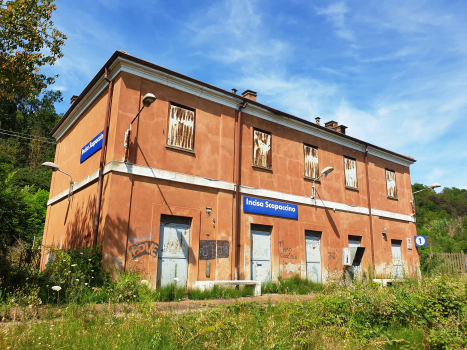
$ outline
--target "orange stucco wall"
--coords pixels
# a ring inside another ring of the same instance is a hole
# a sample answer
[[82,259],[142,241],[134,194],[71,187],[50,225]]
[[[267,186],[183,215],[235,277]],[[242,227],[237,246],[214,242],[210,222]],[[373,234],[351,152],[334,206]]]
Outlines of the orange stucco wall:
[[[158,259],[149,254],[136,261],[132,259],[129,250],[132,245],[141,242],[159,243],[160,220],[162,214],[191,217],[191,223],[188,278],[189,286],[198,280],[221,280],[234,278],[235,194],[230,191],[122,173],[108,173],[105,178],[99,242],[103,244],[105,263],[124,269],[137,269],[154,283],[156,279]],[[120,73],[115,80],[106,161],[115,160],[122,161],[124,154],[124,134],[140,107],[142,98],[149,91],[158,97],[150,107],[143,110],[133,127],[129,161],[134,164],[233,183],[235,170],[236,110],[208,100],[128,73]],[[330,165],[336,170],[316,184],[320,199],[363,207],[368,207],[368,199],[364,153],[245,113],[242,126],[241,185],[303,196],[311,196],[312,182],[304,178],[303,142],[318,147],[320,171]],[[334,278],[342,272],[342,248],[348,247],[348,235],[362,236],[361,245],[366,248],[362,263],[364,270],[372,264],[369,216],[300,204],[298,208],[298,220],[251,214],[242,212],[240,220],[241,233],[240,248],[241,263],[239,277],[246,280],[251,277],[250,264],[251,224],[271,225],[272,277],[298,275],[306,277],[305,230],[321,231],[322,278]],[[93,183],[74,194],[70,203],[66,198],[48,207],[44,244],[68,246],[86,241],[90,236],[97,185]],[[106,90],[57,144],[56,164],[79,180],[98,169],[100,151],[79,165],[79,153],[82,147],[103,129],[107,95]],[[369,155],[370,189],[372,208],[407,215],[411,214],[410,204],[411,186],[409,168]],[[376,274],[388,277],[391,273],[391,239],[402,240],[402,257],[411,274],[419,260],[416,248],[408,251],[406,238],[417,234],[413,223],[373,216]],[[196,109],[194,153],[166,148],[168,116],[170,101]],[[270,132],[272,136],[272,171],[252,167],[253,131],[255,127]],[[199,260],[199,240],[228,240],[230,249],[229,257],[212,259],[210,276],[206,276],[206,260]],[[357,162],[358,190],[345,189],[344,156],[355,158]],[[386,167],[396,172],[398,199],[387,198],[385,172]],[[67,177],[55,173],[52,180],[51,198],[68,187]],[[386,239],[381,235],[384,227],[387,231]],[[213,208],[209,216],[206,207]]]

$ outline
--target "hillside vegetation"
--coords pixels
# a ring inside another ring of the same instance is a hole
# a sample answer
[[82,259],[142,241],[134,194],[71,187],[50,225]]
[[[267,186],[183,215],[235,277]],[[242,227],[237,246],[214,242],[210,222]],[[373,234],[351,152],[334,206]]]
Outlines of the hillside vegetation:
[[[417,232],[420,235],[426,235],[428,246],[419,248],[422,267],[431,250],[434,253],[458,253],[462,251],[467,254],[467,190],[454,188],[444,188],[441,193],[436,194],[434,190],[428,189],[414,195],[416,204]],[[420,184],[413,184],[413,191],[418,191],[427,187]]]
[[52,171],[40,166],[44,161],[53,161],[55,153],[55,141],[49,137],[49,132],[62,116],[56,113],[54,104],[62,100],[60,91],[49,91],[39,97],[30,98],[25,100],[13,101],[1,100],[0,105],[0,243],[0,250],[3,251],[20,240],[31,246],[35,236],[42,236],[46,212],[46,205],[48,198]]

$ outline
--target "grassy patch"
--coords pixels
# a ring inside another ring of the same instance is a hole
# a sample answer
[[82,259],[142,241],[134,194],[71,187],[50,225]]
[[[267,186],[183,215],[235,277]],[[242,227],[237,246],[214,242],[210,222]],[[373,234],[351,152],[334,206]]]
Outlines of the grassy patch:
[[279,293],[280,294],[297,294],[301,295],[308,294],[316,292],[323,292],[325,289],[330,287],[323,284],[313,282],[309,280],[300,278],[299,276],[294,276],[290,278],[285,280],[281,278],[276,282],[271,281],[265,284],[263,284],[261,289],[263,294]]
[[0,346],[15,349],[53,348],[144,349],[302,349],[459,349],[467,347],[467,296],[466,287],[467,277],[455,279],[441,278],[425,279],[421,284],[403,283],[386,289],[371,283],[340,287],[317,293],[316,299],[298,303],[278,303],[274,305],[240,302],[228,306],[181,313],[176,310],[161,312],[151,304],[133,304],[131,310],[116,312],[115,305],[109,303],[98,313],[94,306],[71,305],[62,309],[60,317],[40,322],[25,322],[5,328],[0,333]]

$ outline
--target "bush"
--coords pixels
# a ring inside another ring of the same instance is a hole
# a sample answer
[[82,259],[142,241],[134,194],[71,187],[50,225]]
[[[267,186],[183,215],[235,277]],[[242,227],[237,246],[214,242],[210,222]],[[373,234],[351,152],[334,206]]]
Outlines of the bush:
[[300,278],[298,275],[294,275],[294,276],[288,279],[284,279],[279,277],[277,282],[270,281],[262,285],[262,294],[276,293],[283,294],[308,294],[316,292],[321,292],[325,290],[325,289],[330,287],[320,283],[316,283],[309,280]]

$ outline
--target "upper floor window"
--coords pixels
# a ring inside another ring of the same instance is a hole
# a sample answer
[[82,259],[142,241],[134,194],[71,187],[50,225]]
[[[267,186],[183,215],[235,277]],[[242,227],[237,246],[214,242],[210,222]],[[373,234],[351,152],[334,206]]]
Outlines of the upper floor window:
[[304,144],[304,174],[305,178],[315,179],[319,177],[318,153],[318,148]]
[[257,166],[260,167],[270,169],[272,168],[272,137],[270,133],[256,129],[254,129],[253,146],[253,166]]
[[172,103],[171,104],[168,124],[167,141],[167,145],[178,148],[193,151],[194,147],[194,132],[195,110]]
[[356,160],[352,158],[348,157],[344,157],[345,165],[345,185],[347,188],[356,189],[358,188],[357,173],[356,164]]
[[397,198],[397,191],[396,182],[395,171],[390,170],[386,169],[385,174],[386,172],[387,192],[387,196],[390,198]]

